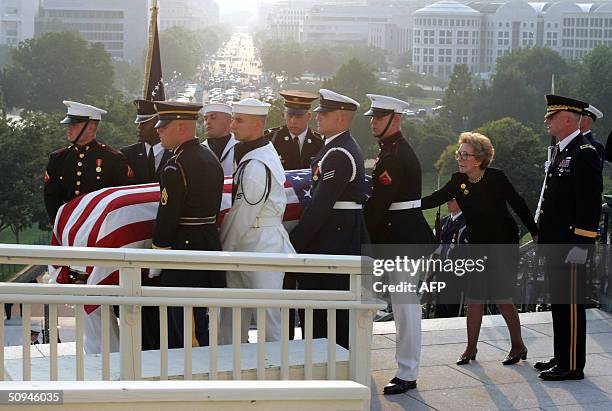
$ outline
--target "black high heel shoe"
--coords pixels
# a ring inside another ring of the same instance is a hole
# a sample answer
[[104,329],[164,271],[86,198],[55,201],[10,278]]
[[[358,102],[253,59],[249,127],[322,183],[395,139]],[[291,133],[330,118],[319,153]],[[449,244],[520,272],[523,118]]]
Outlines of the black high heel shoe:
[[475,350],[473,354],[471,356],[467,356],[464,354],[462,354],[456,362],[457,365],[464,365],[469,363],[471,359],[472,360],[476,360],[476,358],[477,350]]
[[510,365],[515,364],[520,360],[526,360],[527,356],[528,350],[525,346],[522,351],[517,354],[511,357],[509,353],[504,360],[502,362],[503,365]]

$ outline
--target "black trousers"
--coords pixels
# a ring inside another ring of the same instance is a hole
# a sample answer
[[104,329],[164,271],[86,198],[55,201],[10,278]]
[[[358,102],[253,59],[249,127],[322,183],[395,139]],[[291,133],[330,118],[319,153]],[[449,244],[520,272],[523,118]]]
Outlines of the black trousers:
[[[298,288],[302,290],[306,289],[315,290],[349,290],[350,275],[302,274],[298,276]],[[336,310],[336,343],[347,349],[349,348],[349,310]],[[327,338],[327,330],[328,326],[327,321],[327,310],[319,310],[315,309],[313,312],[313,338]],[[298,310],[301,326],[303,336],[305,336],[305,310]]]
[[563,263],[565,256],[557,256],[564,259],[551,259],[547,255],[546,271],[548,278],[553,321],[554,356],[558,363],[560,368],[567,370],[575,370],[582,371],[585,365],[586,357],[586,316],[585,309],[586,287],[586,269],[585,265],[567,264]]

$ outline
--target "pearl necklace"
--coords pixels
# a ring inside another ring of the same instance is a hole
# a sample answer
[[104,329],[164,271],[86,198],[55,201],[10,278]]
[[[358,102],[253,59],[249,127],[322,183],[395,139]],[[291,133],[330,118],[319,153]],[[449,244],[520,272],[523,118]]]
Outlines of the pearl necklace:
[[485,173],[484,170],[477,179],[473,180],[469,178],[468,179],[469,182],[473,184],[475,184],[479,182],[480,182],[483,177]]

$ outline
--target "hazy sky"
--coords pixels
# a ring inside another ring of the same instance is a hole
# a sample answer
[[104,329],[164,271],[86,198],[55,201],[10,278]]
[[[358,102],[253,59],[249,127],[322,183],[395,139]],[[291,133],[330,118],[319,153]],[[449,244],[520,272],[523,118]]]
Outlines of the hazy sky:
[[229,11],[256,11],[260,2],[259,0],[214,0],[219,4],[221,13],[225,14]]

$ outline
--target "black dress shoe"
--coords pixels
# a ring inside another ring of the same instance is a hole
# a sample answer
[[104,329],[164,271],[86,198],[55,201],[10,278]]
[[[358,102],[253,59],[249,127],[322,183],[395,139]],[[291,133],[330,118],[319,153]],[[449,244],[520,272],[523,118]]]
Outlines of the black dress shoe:
[[456,362],[457,365],[464,365],[469,363],[471,359],[472,360],[475,360],[476,358],[477,350],[470,356],[463,354],[462,354]]
[[545,371],[550,369],[557,365],[558,361],[554,358],[553,358],[548,361],[544,361],[536,362],[533,367],[537,370],[541,371]]
[[411,389],[413,389],[417,387],[416,381],[406,381],[401,379],[397,377],[395,377],[384,387],[383,392],[386,396],[387,395],[399,394],[404,393]]
[[503,365],[512,365],[516,363],[520,360],[526,360],[528,351],[526,347],[524,347],[519,353],[511,357],[509,353],[504,360],[502,362]]
[[538,375],[542,380],[553,381],[576,380],[580,380],[584,379],[584,375],[583,371],[577,370],[566,370],[556,366],[551,369],[543,371]]

